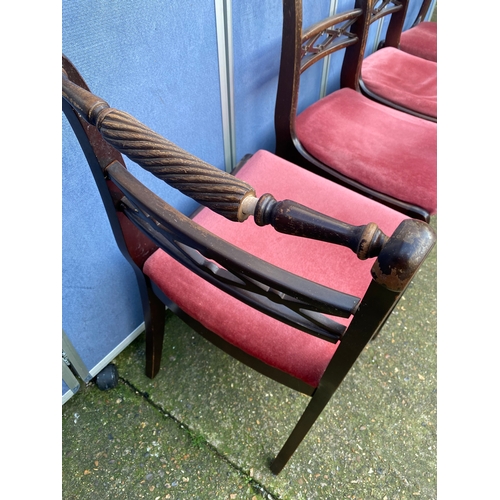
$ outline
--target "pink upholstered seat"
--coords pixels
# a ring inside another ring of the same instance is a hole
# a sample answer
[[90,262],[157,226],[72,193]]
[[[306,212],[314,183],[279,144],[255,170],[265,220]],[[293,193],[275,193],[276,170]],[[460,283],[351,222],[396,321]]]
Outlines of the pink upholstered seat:
[[437,127],[436,123],[418,118],[372,101],[352,89],[343,88],[327,96],[311,105],[296,118],[295,128],[297,137],[309,153],[326,165],[368,187],[406,202],[413,203],[424,208],[431,214],[435,214],[437,210]]
[[437,114],[437,64],[392,47],[386,47],[374,52],[363,61],[362,70],[362,80],[367,89],[382,98],[411,110],[436,118]]
[[[192,273],[161,250],[157,250],[145,263],[144,271],[162,290],[188,314],[226,340],[268,364],[297,377],[315,388],[338,346],[294,329],[261,313],[226,294]],[[237,225],[205,208],[193,219],[205,228],[254,255],[309,279],[359,297],[365,292],[370,281],[370,269],[374,260],[361,261],[348,249],[322,242],[284,235],[276,232],[271,226],[259,227],[251,220]],[[258,196],[270,191],[277,199],[291,199],[323,213],[355,225],[363,225],[371,221],[376,222],[385,234],[390,234],[406,216],[331,182],[325,180],[266,151],[258,151],[238,172],[237,177],[247,182],[255,188]],[[347,324],[349,320],[336,318],[339,323]]]
[[416,56],[430,61],[437,62],[437,23],[435,22],[426,21],[420,23],[414,27],[402,32],[399,46],[400,50]]

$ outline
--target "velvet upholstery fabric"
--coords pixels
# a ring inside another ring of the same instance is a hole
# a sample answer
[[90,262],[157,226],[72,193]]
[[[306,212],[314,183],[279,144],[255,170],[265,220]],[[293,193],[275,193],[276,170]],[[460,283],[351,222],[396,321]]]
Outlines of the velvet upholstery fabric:
[[[240,302],[187,270],[164,252],[158,249],[145,263],[144,271],[164,292],[186,312],[221,337],[268,364],[293,375],[313,386],[317,386],[324,371],[339,344],[333,344],[299,331],[267,316]],[[193,218],[200,225],[230,242],[267,261],[312,280],[353,295],[360,296],[365,292],[371,279],[370,270],[374,260],[361,261],[348,249],[326,243],[277,233],[271,226],[258,227],[251,218],[243,223],[232,222],[205,208]],[[270,192],[277,200],[290,199],[351,224],[360,225],[373,221],[389,236],[405,216],[288,162],[262,149],[251,158],[236,175],[256,188],[257,196]],[[349,319],[338,318],[339,323],[348,324]]]
[[437,117],[437,63],[429,61],[392,47],[387,47],[379,50],[364,59],[362,67],[362,79],[368,90],[389,101],[404,107],[435,118]]
[[309,153],[326,165],[366,186],[396,198],[422,207],[432,214],[437,212],[437,124],[396,110],[373,101],[349,88],[343,88],[328,95],[305,109],[296,119],[295,130],[298,138]]
[[400,50],[430,61],[437,62],[437,23],[435,22],[426,21],[420,23],[414,27],[402,32],[400,40]]

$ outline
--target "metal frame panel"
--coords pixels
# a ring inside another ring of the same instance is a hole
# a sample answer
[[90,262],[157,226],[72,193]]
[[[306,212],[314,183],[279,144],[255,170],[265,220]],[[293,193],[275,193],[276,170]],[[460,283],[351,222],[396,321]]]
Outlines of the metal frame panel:
[[[329,72],[330,64],[330,55],[324,59],[323,66],[321,81],[320,92],[320,98],[326,97],[327,89]],[[330,3],[329,15],[334,16],[337,10],[338,0],[331,0]]]
[[219,68],[223,137],[225,165],[225,171],[231,172],[236,165],[235,123],[234,108],[233,51],[232,4],[231,0],[215,0],[216,24]]

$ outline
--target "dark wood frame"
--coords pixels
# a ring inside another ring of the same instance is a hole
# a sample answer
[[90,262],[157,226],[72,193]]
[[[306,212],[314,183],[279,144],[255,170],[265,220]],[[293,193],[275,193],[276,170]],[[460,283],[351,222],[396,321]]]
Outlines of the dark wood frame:
[[[276,474],[281,471],[369,341],[375,337],[434,244],[436,235],[426,223],[409,219],[402,222],[391,237],[387,237],[373,224],[355,227],[320,214],[289,200],[278,202],[268,193],[257,199],[252,187],[231,175],[201,161],[152,131],[129,115],[113,108],[91,92],[69,60],[63,56],[63,109],[81,145],[101,195],[118,247],[134,270],[141,296],[146,328],[146,375],[152,378],[158,373],[161,358],[166,306],[204,337],[235,358],[274,380],[311,397],[310,402],[292,433],[271,465],[271,470]],[[310,334],[318,336],[330,342],[341,342],[318,386],[313,387],[290,375],[271,367],[230,344],[185,313],[142,272],[144,262],[159,247],[190,270],[231,295],[265,313]],[[278,231],[347,246],[361,259],[377,257],[372,268],[372,281],[365,295],[360,299],[311,282],[261,260],[222,240],[167,204],[141,183],[126,169],[122,153],[144,168],[212,210],[236,222],[242,222],[251,214],[258,226],[271,225]],[[327,318],[325,314],[353,318],[348,328]]]
[[[340,88],[346,87],[361,93],[360,82],[361,68],[365,51],[373,4],[373,0],[356,0],[355,8],[326,18],[304,30],[302,28],[302,0],[283,0],[283,26],[281,56],[275,112],[276,154],[292,162],[338,183],[414,218],[428,222],[430,218],[428,211],[419,206],[408,203],[372,189],[330,168],[307,152],[296,135],[295,128],[301,74],[314,63],[339,50],[346,49],[340,75]],[[327,41],[308,48],[308,44],[315,42],[322,35],[330,36]],[[393,21],[394,25],[401,22],[401,15]]]

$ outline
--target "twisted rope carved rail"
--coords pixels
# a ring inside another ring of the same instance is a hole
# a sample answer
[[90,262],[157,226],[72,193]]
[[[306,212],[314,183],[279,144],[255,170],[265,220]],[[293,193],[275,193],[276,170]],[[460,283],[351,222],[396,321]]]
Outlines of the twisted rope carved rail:
[[127,113],[109,107],[106,102],[65,78],[63,73],[63,96],[86,121],[97,128],[105,140],[123,154],[149,172],[198,202],[231,220],[241,221],[247,218],[241,212],[240,207],[242,200],[247,196],[255,196],[255,192],[251,186],[235,177],[214,167],[182,149],[150,129]]
[[190,154],[150,129],[127,113],[110,107],[105,101],[71,81],[63,69],[62,88],[63,98],[90,124],[96,127],[104,139],[121,153],[157,177],[208,208],[232,221],[242,222],[252,214],[256,223],[261,226],[270,224],[279,232],[326,241],[348,247],[361,259],[377,256],[380,252],[388,239],[373,222],[363,226],[353,226],[329,217],[289,200],[277,202],[271,194],[265,194],[258,198],[252,186],[230,174],[219,169]]

